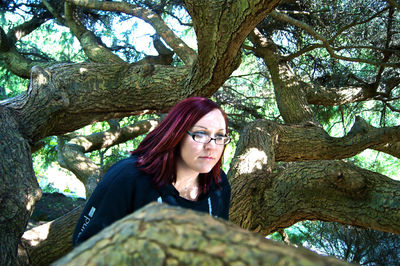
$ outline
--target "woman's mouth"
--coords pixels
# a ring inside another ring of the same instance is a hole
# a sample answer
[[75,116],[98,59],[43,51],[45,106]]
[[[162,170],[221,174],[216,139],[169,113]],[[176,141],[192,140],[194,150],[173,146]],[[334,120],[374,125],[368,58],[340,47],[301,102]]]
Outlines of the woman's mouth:
[[198,158],[202,159],[207,160],[214,160],[214,157],[210,156],[201,156]]

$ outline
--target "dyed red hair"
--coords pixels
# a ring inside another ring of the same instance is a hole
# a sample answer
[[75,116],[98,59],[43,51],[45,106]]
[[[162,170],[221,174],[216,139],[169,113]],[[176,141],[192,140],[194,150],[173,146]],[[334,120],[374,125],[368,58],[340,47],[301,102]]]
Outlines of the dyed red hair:
[[[190,129],[205,115],[211,111],[216,109],[220,110],[225,120],[227,134],[228,132],[228,120],[224,111],[214,102],[207,98],[199,97],[191,97],[179,102],[168,114],[165,118],[153,131],[148,134],[132,154],[138,156],[137,166],[144,172],[153,177],[152,181],[156,186],[160,187],[166,184],[170,184],[176,181],[176,171],[177,160],[179,156],[179,146],[182,140]],[[209,189],[212,179],[217,185],[220,180],[220,170],[222,163],[222,156],[209,173],[199,174],[199,187],[201,192],[206,193]]]

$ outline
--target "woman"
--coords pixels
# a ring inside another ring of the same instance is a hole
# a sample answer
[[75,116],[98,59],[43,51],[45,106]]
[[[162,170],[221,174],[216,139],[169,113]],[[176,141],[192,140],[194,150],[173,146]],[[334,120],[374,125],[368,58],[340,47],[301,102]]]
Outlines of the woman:
[[77,245],[87,239],[112,223],[153,201],[163,202],[172,205],[209,213],[211,215],[228,220],[228,216],[230,200],[230,186],[225,174],[221,169],[221,163],[225,145],[229,143],[227,117],[223,110],[215,103],[207,98],[197,97],[192,97],[178,103],[156,129],[149,133],[130,157],[114,164],[107,172],[88,201],[75,229],[73,237],[73,244]]

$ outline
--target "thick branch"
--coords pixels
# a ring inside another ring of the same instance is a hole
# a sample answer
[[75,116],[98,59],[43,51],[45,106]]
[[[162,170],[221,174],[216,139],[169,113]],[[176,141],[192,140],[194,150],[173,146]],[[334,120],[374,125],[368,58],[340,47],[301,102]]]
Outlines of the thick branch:
[[275,264],[294,264],[300,262],[309,265],[327,264],[332,265],[344,265],[344,263],[336,259],[319,256],[305,249],[290,247],[266,239],[262,236],[246,231],[230,223],[212,218],[210,215],[161,204],[153,203],[120,220],[80,245],[65,257],[58,261],[53,265],[92,265],[101,264],[116,265],[125,264],[164,265],[185,265],[189,264],[212,265],[261,265],[270,263]]
[[316,125],[319,124],[314,115],[306,99],[304,89],[307,85],[293,72],[287,62],[281,60],[281,56],[280,53],[273,42],[263,37],[261,33],[256,28],[249,36],[249,39],[254,45],[253,51],[255,55],[263,59],[269,70],[272,80],[277,104],[281,115],[286,123],[300,123],[309,122]]
[[124,64],[64,64],[45,69],[35,67],[32,71],[30,87],[26,93],[0,102],[1,104],[13,109],[20,113],[21,123],[24,127],[22,132],[35,143],[46,136],[55,135],[61,135],[75,130],[94,122],[141,113],[153,111],[164,111],[180,100],[192,94],[193,90],[185,89],[184,85],[189,69],[184,67],[156,66],[147,65],[139,66],[132,66]]
[[236,223],[247,229],[269,234],[280,229],[285,228],[303,220],[320,220],[336,222],[400,234],[400,183],[380,174],[365,170],[341,161],[317,161],[283,164],[278,164],[271,174],[261,166],[258,170],[240,175],[237,169],[241,163],[239,159],[231,168],[230,177],[232,188],[232,199],[230,217]]
[[325,160],[344,159],[355,155],[368,148],[374,148],[375,145],[386,145],[389,143],[398,143],[400,140],[400,126],[381,128],[377,128],[370,126],[365,126],[365,121],[358,117],[351,130],[346,136],[338,138],[330,137],[322,128],[309,125],[284,125],[265,120],[260,120],[250,124],[246,132],[253,138],[261,134],[266,134],[271,140],[272,145],[265,148],[259,145],[255,146],[263,152],[270,153],[274,150],[275,161],[288,161]]
[[22,135],[20,131],[16,113],[0,105],[0,156],[1,160],[0,173],[0,261],[0,265],[15,265],[17,248],[20,238],[28,220],[33,210],[35,203],[41,196],[41,191],[34,174],[32,163],[30,148],[27,141]]
[[[53,221],[44,224],[34,228],[24,233],[21,240],[23,249],[27,256],[24,260],[29,260],[29,265],[48,265],[64,256],[73,249],[72,240],[73,231],[84,206],[80,206]],[[26,256],[20,249],[19,254],[20,260]]]
[[363,101],[370,99],[372,99],[378,95],[377,91],[371,90],[371,86],[367,85],[365,86],[351,86],[339,88],[329,88],[318,86],[314,86],[310,89],[307,85],[308,90],[306,92],[307,102],[310,104],[328,106],[334,106]]
[[106,47],[99,43],[98,39],[92,32],[87,29],[79,22],[78,18],[74,15],[75,9],[73,5],[65,1],[65,23],[70,29],[72,33],[76,36],[80,43],[84,51],[88,58],[94,62],[113,63],[123,63],[124,61],[119,57],[113,53]]
[[[236,149],[236,153],[230,167],[229,176],[232,188],[232,198],[230,214],[231,220],[247,229],[269,234],[280,229],[285,228],[301,220],[314,219],[333,221],[391,232],[400,234],[400,183],[382,175],[352,165],[341,161],[319,161],[322,159],[344,158],[369,146],[371,142],[380,140],[384,143],[389,139],[394,140],[400,137],[399,128],[385,128],[379,129],[368,126],[360,119],[348,135],[342,138],[332,138],[323,133],[319,127],[295,126],[279,125],[266,121],[258,121],[252,124],[242,133]],[[318,161],[287,163],[274,163],[282,160],[289,161],[314,160]]]
[[240,63],[240,57],[239,50],[244,40],[257,24],[261,22],[265,17],[279,2],[278,0],[238,1],[230,1],[186,0],[185,4],[192,19],[198,42],[198,52],[199,56],[198,63],[192,75],[189,86],[197,90],[202,88],[201,94],[207,94],[223,84]]
[[117,2],[89,0],[67,0],[68,2],[78,6],[82,6],[82,7],[100,10],[107,11],[121,12],[132,15],[139,18],[152,25],[157,32],[166,42],[177,54],[182,60],[187,65],[192,65],[196,59],[197,55],[195,51],[184,43],[180,38],[176,36],[174,32],[170,29],[159,15],[155,13],[150,10],[138,7],[127,2]]

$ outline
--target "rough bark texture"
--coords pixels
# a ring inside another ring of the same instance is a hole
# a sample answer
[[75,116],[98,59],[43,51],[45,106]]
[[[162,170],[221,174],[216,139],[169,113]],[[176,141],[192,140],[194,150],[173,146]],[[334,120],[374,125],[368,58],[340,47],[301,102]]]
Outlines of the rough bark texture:
[[156,65],[132,66],[124,64],[88,64],[65,64],[46,69],[36,67],[32,71],[31,85],[27,92],[18,97],[5,100],[2,104],[20,113],[21,125],[23,126],[24,134],[34,142],[38,141],[46,136],[63,134],[78,129],[83,126],[94,122],[146,112],[165,110],[184,97],[185,93],[191,92],[182,90],[184,81],[188,74],[189,69],[184,67],[178,68]]
[[0,265],[14,265],[17,257],[17,247],[28,220],[33,210],[34,205],[41,195],[41,191],[36,179],[33,171],[30,147],[28,142],[21,133],[20,126],[15,118],[16,114],[8,109],[0,106],[0,208]]
[[164,204],[153,203],[118,221],[95,236],[83,243],[69,254],[52,265],[97,265],[101,264],[112,265],[256,265],[345,265],[344,262],[328,257],[319,256],[305,249],[286,246],[266,239],[262,236],[242,229],[237,226],[219,219],[215,219],[209,215],[179,208],[174,208]]
[[104,170],[87,157],[85,153],[113,146],[127,141],[145,133],[153,129],[159,122],[152,120],[142,121],[130,126],[126,126],[122,128],[117,128],[102,132],[92,134],[88,136],[76,136],[67,142],[69,143],[64,143],[64,137],[58,137],[58,143],[57,147],[58,159],[59,164],[73,173],[85,186],[86,198],[88,199],[103,176]]
[[[48,65],[32,61],[17,51],[12,30],[7,34],[0,28],[0,55],[9,70],[22,77],[32,77],[27,93],[0,102],[0,265],[16,265],[17,246],[35,202],[41,195],[32,169],[31,150],[46,136],[61,135],[95,122],[147,112],[166,111],[179,100],[194,95],[211,96],[227,79],[240,63],[240,49],[246,37],[277,4],[278,0],[232,1],[186,0],[185,4],[193,22],[198,41],[198,54],[181,42],[166,25],[158,14],[122,2],[75,0],[69,0],[65,7],[65,16],[61,16],[47,1],[43,2],[60,23],[70,27],[93,63]],[[252,38],[254,53],[265,61],[272,78],[278,107],[286,125],[263,120],[252,123],[242,135],[229,174],[232,184],[232,220],[245,228],[266,234],[283,228],[303,219],[322,219],[399,233],[399,183],[377,174],[336,161],[310,161],[314,160],[347,158],[370,147],[399,157],[399,127],[375,129],[358,119],[349,134],[341,138],[332,138],[319,126],[309,105],[315,103],[330,105],[357,101],[376,95],[367,93],[368,85],[351,97],[345,97],[345,92],[355,88],[349,87],[328,96],[335,102],[325,100],[327,90],[313,91],[293,72],[289,64],[271,40],[255,32]],[[115,265],[119,262],[143,264],[182,264],[189,263],[222,264],[290,264],[335,263],[333,260],[317,257],[304,250],[284,247],[205,215],[156,205],[128,217],[81,246],[69,256],[58,263],[84,264],[109,262]],[[75,19],[73,4],[106,11],[124,12],[147,21],[182,60],[185,65],[178,67],[160,65],[160,61],[153,65],[144,60],[136,64],[128,64],[99,44],[96,36]],[[19,249],[21,263],[47,264],[71,249],[70,242],[78,211],[49,224],[26,233]],[[67,166],[72,160],[87,163],[84,168],[75,167],[75,173],[94,184],[101,175],[98,167],[88,162],[83,153],[100,145],[87,145],[79,142],[65,145],[63,161]],[[273,13],[272,17],[300,28],[319,40],[333,58],[338,58],[326,38],[322,38],[308,26],[280,13]],[[46,18],[30,22],[29,31],[40,25]],[[285,164],[278,161],[309,161],[305,162]],[[41,239],[41,233],[46,230],[50,233]],[[362,60],[361,62],[374,65],[378,63]]]
[[[229,177],[232,187],[232,198],[230,214],[231,220],[247,229],[269,234],[279,229],[288,227],[301,220],[311,220],[315,219],[333,221],[400,234],[400,205],[399,194],[400,182],[370,171],[365,170],[341,161],[316,161],[292,163],[274,163],[282,159],[282,151],[292,151],[294,155],[291,160],[307,159],[296,153],[302,148],[312,154],[312,146],[318,154],[320,150],[329,149],[329,145],[321,143],[317,144],[308,138],[311,134],[306,127],[304,136],[292,136],[287,139],[294,140],[303,140],[303,145],[285,142],[282,138],[282,132],[271,126],[272,121],[265,124],[261,121],[255,123],[242,134],[229,173]],[[325,154],[331,154],[331,159],[341,155],[340,149],[335,149]],[[280,145],[285,145],[285,148],[276,148]]]
[[48,265],[62,257],[73,249],[72,242],[72,235],[77,221],[84,207],[82,206],[76,208],[67,214],[58,218],[53,221],[44,224],[25,232],[22,237],[22,244],[19,252],[21,256],[19,257],[21,261],[22,254],[27,254],[25,260],[29,265]]

